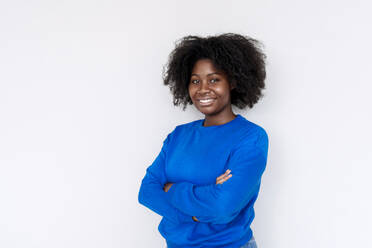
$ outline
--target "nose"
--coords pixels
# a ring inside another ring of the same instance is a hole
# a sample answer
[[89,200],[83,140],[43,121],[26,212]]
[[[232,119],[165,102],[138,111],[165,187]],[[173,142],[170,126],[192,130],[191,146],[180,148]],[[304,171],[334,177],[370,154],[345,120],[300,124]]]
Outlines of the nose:
[[199,87],[198,92],[201,93],[208,92],[210,91],[209,86],[207,80],[202,80],[200,84],[199,83]]

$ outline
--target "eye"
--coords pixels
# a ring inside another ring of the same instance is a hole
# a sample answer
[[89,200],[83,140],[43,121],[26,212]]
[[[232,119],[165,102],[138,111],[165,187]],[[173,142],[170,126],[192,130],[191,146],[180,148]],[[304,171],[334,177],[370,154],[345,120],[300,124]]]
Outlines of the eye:
[[193,85],[195,81],[199,81],[196,79],[192,80],[191,79],[191,83],[193,83]]
[[213,79],[211,79],[211,83],[213,80],[213,83],[219,81],[219,79],[215,78]]

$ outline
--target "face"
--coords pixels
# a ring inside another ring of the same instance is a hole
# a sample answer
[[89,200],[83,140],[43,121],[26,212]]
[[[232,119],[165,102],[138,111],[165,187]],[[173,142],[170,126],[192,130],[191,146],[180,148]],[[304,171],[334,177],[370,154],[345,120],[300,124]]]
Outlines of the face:
[[[206,115],[214,115],[226,110],[228,112],[231,107],[230,92],[232,88],[231,87],[227,79],[227,75],[223,72],[218,70],[214,67],[212,62],[208,59],[199,59],[195,64],[192,71],[190,80],[188,88],[190,98],[197,109],[201,112]],[[204,101],[199,101],[202,99],[209,99]]]

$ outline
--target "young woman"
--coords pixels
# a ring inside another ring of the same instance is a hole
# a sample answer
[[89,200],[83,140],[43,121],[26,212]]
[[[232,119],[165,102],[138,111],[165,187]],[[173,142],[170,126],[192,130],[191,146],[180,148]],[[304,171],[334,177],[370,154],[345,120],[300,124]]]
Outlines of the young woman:
[[164,84],[169,86],[174,98],[173,102],[175,106],[183,104],[183,111],[188,104],[194,105],[206,118],[176,126],[164,139],[162,149],[154,161],[147,169],[140,188],[138,198],[140,203],[163,217],[158,227],[160,234],[164,237],[169,248],[205,248],[210,247],[253,248],[257,247],[250,225],[255,217],[254,204],[258,196],[262,175],[266,167],[268,148],[268,136],[264,128],[248,120],[240,114],[233,113],[232,104],[241,109],[253,106],[263,96],[262,91],[265,87],[265,56],[259,48],[260,43],[256,40],[239,34],[228,33],[209,37],[187,36],[182,38],[170,55],[169,60],[163,73]]

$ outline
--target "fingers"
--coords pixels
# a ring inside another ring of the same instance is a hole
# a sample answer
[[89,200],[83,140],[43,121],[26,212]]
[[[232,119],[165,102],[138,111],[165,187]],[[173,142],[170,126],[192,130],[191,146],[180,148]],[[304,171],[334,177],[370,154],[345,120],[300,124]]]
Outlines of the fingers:
[[228,175],[227,176],[216,181],[216,184],[221,184],[228,180],[228,179],[232,177],[232,174]]
[[228,169],[227,168],[226,172],[218,177],[217,178],[218,181],[219,179],[224,177],[230,173],[232,171]]
[[201,222],[194,216],[192,216],[192,219],[197,222]]
[[163,188],[164,191],[167,192],[168,192],[168,191],[173,184],[174,183],[166,183]]
[[226,181],[230,178],[231,178],[232,174],[228,174],[232,171],[228,169],[225,173],[218,177],[217,176],[216,183],[217,184],[221,184]]

